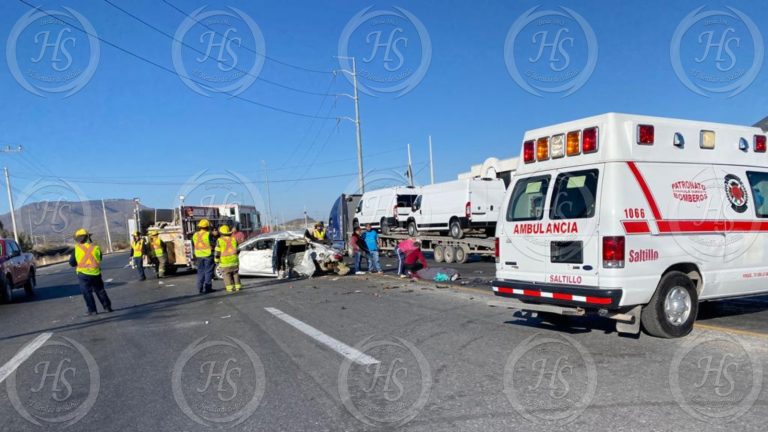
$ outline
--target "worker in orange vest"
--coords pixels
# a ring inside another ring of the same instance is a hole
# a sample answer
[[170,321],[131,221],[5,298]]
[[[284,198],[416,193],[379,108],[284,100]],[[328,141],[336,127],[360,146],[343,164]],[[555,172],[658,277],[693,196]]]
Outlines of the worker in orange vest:
[[224,278],[225,288],[227,292],[239,291],[241,286],[239,270],[238,243],[229,226],[225,225],[219,228],[220,236],[217,241],[215,251],[215,261],[221,270]]
[[111,302],[105,290],[104,283],[102,278],[100,265],[102,260],[102,254],[99,246],[92,243],[88,231],[81,228],[76,231],[74,235],[76,243],[69,261],[70,266],[75,267],[82,294],[86,303],[88,316],[96,315],[97,311],[95,301],[92,295],[96,294],[105,312],[112,312]]
[[213,293],[212,282],[215,270],[215,265],[213,256],[212,235],[210,232],[210,222],[206,219],[201,219],[197,225],[198,231],[193,234],[192,240],[197,270],[197,286],[199,294]]

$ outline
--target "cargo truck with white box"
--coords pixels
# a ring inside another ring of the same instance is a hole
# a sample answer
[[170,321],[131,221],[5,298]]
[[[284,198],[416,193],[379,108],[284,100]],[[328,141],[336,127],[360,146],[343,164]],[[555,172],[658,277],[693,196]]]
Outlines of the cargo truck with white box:
[[529,131],[524,135],[521,162],[509,188],[497,232],[497,277],[492,286],[496,295],[508,298],[501,303],[533,312],[566,315],[594,314],[615,319],[620,332],[639,333],[641,326],[651,335],[668,338],[686,336],[692,329],[700,301],[768,293],[768,157],[765,132],[754,127],[611,113]]

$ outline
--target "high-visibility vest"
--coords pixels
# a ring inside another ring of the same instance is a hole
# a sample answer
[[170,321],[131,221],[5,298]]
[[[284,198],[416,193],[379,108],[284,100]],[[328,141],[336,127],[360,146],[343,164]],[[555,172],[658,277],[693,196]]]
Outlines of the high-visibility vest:
[[133,241],[131,242],[131,246],[133,250],[133,257],[136,258],[142,257],[143,253],[144,242],[142,238],[137,241]]
[[77,264],[76,271],[78,273],[91,276],[97,276],[101,274],[100,266],[101,258],[102,258],[99,246],[89,243],[83,243],[75,245],[75,256]]
[[313,237],[318,240],[322,241],[325,240],[326,235],[326,231],[324,230],[319,230],[315,229],[313,233]]
[[150,240],[150,245],[153,251],[155,257],[160,257],[164,256],[164,251],[162,242],[159,237],[151,237]]
[[219,253],[220,259],[220,267],[234,267],[239,265],[239,260],[237,248],[237,242],[235,238],[231,236],[222,236],[217,240],[216,252]]
[[195,257],[202,258],[210,257],[212,255],[212,251],[210,241],[210,234],[208,231],[200,230],[193,234],[194,253]]

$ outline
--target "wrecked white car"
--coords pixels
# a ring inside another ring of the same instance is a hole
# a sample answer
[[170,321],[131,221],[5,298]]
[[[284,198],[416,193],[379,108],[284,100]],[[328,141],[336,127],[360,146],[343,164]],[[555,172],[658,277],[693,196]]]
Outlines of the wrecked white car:
[[[318,273],[335,273],[341,275],[349,274],[350,268],[343,263],[342,252],[324,244],[311,241],[305,237],[302,232],[285,231],[266,234],[248,240],[239,246],[239,275],[246,276],[279,277],[273,265],[275,251],[281,254],[286,274],[301,277],[310,277]],[[216,276],[221,277],[220,269],[216,267]]]

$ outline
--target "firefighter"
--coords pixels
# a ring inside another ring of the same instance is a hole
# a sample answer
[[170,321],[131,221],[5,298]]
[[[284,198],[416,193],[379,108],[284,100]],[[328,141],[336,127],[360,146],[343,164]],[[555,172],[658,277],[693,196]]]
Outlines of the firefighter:
[[144,240],[141,235],[138,231],[133,233],[133,237],[131,243],[131,247],[133,252],[132,256],[133,264],[139,276],[139,280],[142,281],[146,280],[146,277],[143,264],[144,249],[145,245]]
[[167,258],[165,254],[165,243],[159,238],[159,234],[157,230],[149,230],[149,246],[154,265],[157,278],[160,279],[165,277],[165,269],[167,262]]
[[326,233],[323,221],[321,221],[316,223],[313,230],[307,232],[306,237],[313,241],[319,242],[321,243],[325,242],[326,238]]
[[210,231],[210,222],[206,219],[202,219],[197,225],[198,231],[193,234],[192,241],[194,248],[194,255],[196,260],[197,274],[197,287],[200,294],[213,293],[212,282],[215,270],[215,265],[213,256],[212,237]]
[[76,231],[74,235],[76,244],[69,261],[70,266],[75,267],[82,294],[86,303],[88,316],[96,315],[97,311],[95,301],[92,295],[96,294],[105,312],[112,312],[111,302],[105,290],[100,267],[102,256],[99,246],[92,243],[88,231],[82,228]]
[[219,265],[223,275],[226,292],[240,291],[241,287],[239,272],[238,243],[233,235],[229,226],[225,225],[219,228],[220,236],[216,242],[215,255],[215,263]]

